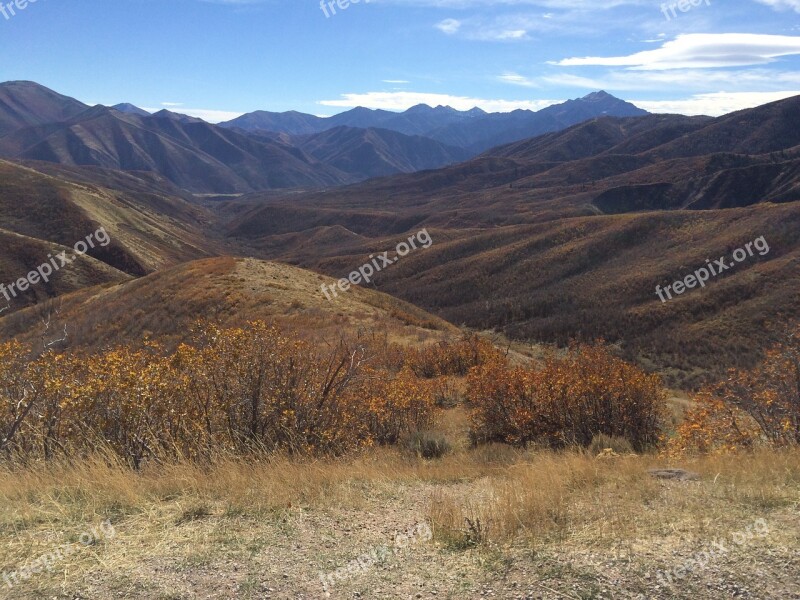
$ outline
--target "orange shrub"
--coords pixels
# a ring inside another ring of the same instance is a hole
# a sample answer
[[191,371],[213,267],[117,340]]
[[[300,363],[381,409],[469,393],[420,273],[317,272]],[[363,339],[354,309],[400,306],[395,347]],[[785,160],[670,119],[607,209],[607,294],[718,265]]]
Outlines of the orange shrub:
[[587,447],[598,433],[626,438],[638,452],[658,443],[664,418],[665,396],[660,377],[649,375],[612,355],[608,349],[599,345],[572,346],[564,357],[550,356],[541,368],[511,368],[504,360],[496,359],[474,369],[469,376],[468,397],[474,408],[472,415],[473,438],[475,442],[500,442],[523,446],[533,443],[559,448],[576,445]]
[[444,341],[418,349],[411,349],[407,351],[406,364],[418,377],[429,378],[452,375],[464,376],[468,374],[471,368],[482,365],[500,353],[491,342],[476,335],[471,335],[455,342]]
[[432,386],[429,382],[419,379],[410,369],[404,369],[399,373],[387,379],[385,373],[377,372],[367,381],[358,397],[369,397],[368,412],[369,428],[375,442],[384,445],[398,443],[404,435],[408,435],[417,430],[426,429],[433,425],[436,413],[436,404]]
[[155,343],[140,349],[118,348],[99,355],[60,355],[47,351],[34,361],[26,358],[29,350],[16,343],[0,345],[0,447],[9,456],[50,458],[57,453],[72,455],[91,451],[101,442],[135,466],[162,456],[203,457],[214,451],[245,452],[255,449],[320,454],[338,454],[364,446],[396,443],[402,435],[431,425],[436,409],[430,383],[419,380],[407,367],[399,372],[387,370],[372,350],[363,344],[340,343],[323,349],[291,338],[264,322],[254,322],[243,328],[221,329],[211,326],[198,328],[191,344],[183,344],[171,355]]
[[669,446],[672,452],[696,451],[700,452],[729,451],[761,445],[780,447],[800,445],[800,326],[767,353],[763,363],[751,371],[731,371],[727,380],[719,384],[705,388],[696,399],[696,407],[690,410]]

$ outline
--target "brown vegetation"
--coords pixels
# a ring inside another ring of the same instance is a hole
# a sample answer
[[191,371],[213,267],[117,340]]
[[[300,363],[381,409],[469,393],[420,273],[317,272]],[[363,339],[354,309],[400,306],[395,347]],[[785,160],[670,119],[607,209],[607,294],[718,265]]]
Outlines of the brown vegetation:
[[198,329],[191,343],[181,344],[175,352],[168,352],[156,342],[148,342],[143,349],[118,348],[99,354],[55,354],[48,351],[32,362],[25,358],[31,351],[14,342],[0,345],[1,451],[13,459],[51,459],[57,456],[85,456],[102,445],[137,468],[145,461],[181,457],[194,460],[221,452],[244,453],[260,450],[298,454],[336,454],[373,445],[396,444],[401,437],[432,426],[436,409],[431,386],[406,369],[394,371],[381,367],[375,356],[377,349],[364,343],[342,340],[326,348],[287,337],[274,327],[258,321],[244,328],[220,329],[210,326]]
[[762,364],[749,371],[731,371],[726,381],[705,388],[696,398],[696,406],[689,410],[675,437],[671,441],[671,449],[676,452],[693,452],[732,451],[762,446],[779,448],[800,446],[800,326],[785,334],[783,341],[768,351]]
[[542,367],[527,368],[521,367],[511,368],[501,356],[472,370],[469,380],[468,401],[475,408],[472,419],[474,441],[479,442],[502,442],[524,447],[533,444],[551,448],[588,447],[599,434],[624,438],[639,452],[654,447],[659,443],[665,418],[665,394],[659,377],[647,374],[615,357],[601,345],[586,346],[573,346],[565,356],[549,356]]

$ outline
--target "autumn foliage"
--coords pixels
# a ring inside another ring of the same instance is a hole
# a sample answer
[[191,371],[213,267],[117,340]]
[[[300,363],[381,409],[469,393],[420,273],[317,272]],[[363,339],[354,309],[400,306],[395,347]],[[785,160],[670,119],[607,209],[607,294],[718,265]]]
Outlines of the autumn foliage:
[[693,451],[700,452],[729,451],[764,446],[777,448],[800,445],[800,328],[795,328],[784,340],[768,351],[761,365],[750,371],[733,370],[724,382],[703,389],[696,399],[696,405],[687,415],[670,444],[670,450],[677,452]]
[[472,368],[484,364],[496,356],[497,350],[491,342],[472,334],[457,341],[445,341],[415,349],[408,350],[405,357],[405,363],[419,378],[432,378],[446,376],[466,376]]
[[189,342],[170,352],[153,342],[136,349],[123,347],[95,355],[45,353],[33,360],[25,359],[31,350],[13,342],[0,345],[0,448],[7,456],[48,458],[89,453],[101,443],[136,466],[147,460],[170,456],[196,459],[218,450],[240,453],[256,449],[307,454],[336,454],[371,445],[396,443],[401,437],[431,426],[436,412],[431,384],[416,377],[409,368],[388,369],[376,357],[376,349],[365,343],[343,341],[322,348],[290,337],[264,322],[253,322],[246,327],[221,330],[213,326],[199,327]]
[[626,438],[637,451],[656,445],[661,435],[665,398],[660,377],[646,374],[636,367],[617,358],[602,344],[572,346],[566,354],[549,356],[540,368],[511,367],[502,355],[496,354],[493,360],[473,369],[469,377],[468,398],[473,407],[472,422],[474,442],[500,442],[520,446],[534,444],[554,448],[577,446],[587,447],[595,436],[601,434]]

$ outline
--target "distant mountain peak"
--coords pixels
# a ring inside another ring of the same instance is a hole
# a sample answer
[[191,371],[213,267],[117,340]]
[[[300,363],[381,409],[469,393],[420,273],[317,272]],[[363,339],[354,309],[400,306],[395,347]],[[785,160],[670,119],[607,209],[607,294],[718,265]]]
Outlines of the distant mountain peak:
[[150,113],[132,104],[128,103],[122,103],[112,106],[111,108],[120,112],[128,114],[132,114],[140,116],[150,116]]
[[649,113],[631,103],[616,97],[602,90],[585,95],[584,97],[568,101],[561,106],[569,106],[573,107],[581,105],[588,108],[592,111],[598,111],[601,115],[624,116],[643,116]]
[[178,121],[184,123],[196,123],[205,122],[201,119],[163,109],[151,115],[152,117],[159,118],[166,118]]
[[587,101],[595,101],[606,100],[610,99],[619,100],[619,99],[610,94],[603,90],[591,93],[580,99]]
[[85,120],[105,116],[110,114],[111,109],[106,106],[98,104],[87,108],[85,111],[83,111],[74,117],[74,119]]

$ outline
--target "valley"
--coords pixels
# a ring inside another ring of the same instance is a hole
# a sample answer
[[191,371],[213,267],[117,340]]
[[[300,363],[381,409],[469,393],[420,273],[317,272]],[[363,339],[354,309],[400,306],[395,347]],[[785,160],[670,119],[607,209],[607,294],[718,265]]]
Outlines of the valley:
[[[217,125],[167,109],[152,113],[129,103],[92,107],[31,82],[0,83],[0,283],[16,282],[13,297],[0,294],[0,597],[18,599],[171,599],[462,598],[543,599],[800,598],[797,512],[800,489],[800,367],[800,95],[717,117],[652,114],[602,91],[537,110],[492,111],[421,105],[402,111],[356,108],[327,118],[298,112],[255,111]],[[50,256],[74,256],[27,286]],[[113,534],[81,539],[101,522]]]

